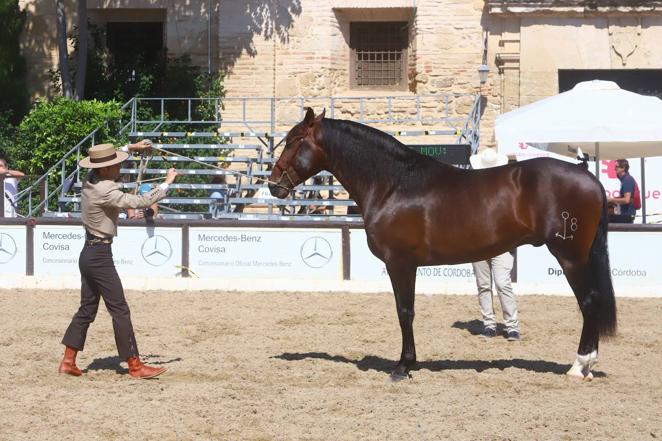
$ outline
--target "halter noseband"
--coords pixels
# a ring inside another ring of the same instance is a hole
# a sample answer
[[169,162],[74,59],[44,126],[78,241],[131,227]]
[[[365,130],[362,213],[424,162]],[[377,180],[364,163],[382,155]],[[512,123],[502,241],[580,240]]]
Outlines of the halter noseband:
[[[278,169],[281,171],[281,175],[277,183],[273,184],[276,186],[291,191],[294,186],[295,185],[295,181],[299,181],[299,176],[295,169],[290,165],[286,168],[280,165],[279,163],[283,157],[282,154],[278,161],[274,165],[274,169]],[[292,158],[295,157],[302,145],[305,141],[305,137],[301,137],[301,140],[291,155],[288,156]],[[281,183],[286,176],[292,186],[292,188],[289,188],[282,184]]]

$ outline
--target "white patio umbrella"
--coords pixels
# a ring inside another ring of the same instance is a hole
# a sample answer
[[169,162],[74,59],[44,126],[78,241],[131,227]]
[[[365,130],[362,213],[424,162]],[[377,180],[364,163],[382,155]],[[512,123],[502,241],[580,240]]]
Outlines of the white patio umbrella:
[[[662,100],[656,97],[646,96],[623,90],[615,82],[595,80],[579,83],[571,90],[536,102],[499,116],[496,121],[495,132],[499,152],[514,156],[519,160],[540,156],[549,156],[570,160],[576,158],[578,148],[596,159],[595,175],[599,175],[599,159],[612,159],[657,156],[662,156]],[[644,167],[642,158],[642,191],[645,195]],[[646,209],[644,200],[643,214],[645,222]]]
[[623,90],[615,82],[595,80],[577,84],[572,90],[535,102],[499,116],[496,121],[495,133],[499,152],[522,159],[538,156],[547,156],[549,152],[570,157],[576,157],[576,148],[580,147],[583,152],[601,159],[611,159],[656,156],[662,156],[662,100],[656,97],[646,96]]

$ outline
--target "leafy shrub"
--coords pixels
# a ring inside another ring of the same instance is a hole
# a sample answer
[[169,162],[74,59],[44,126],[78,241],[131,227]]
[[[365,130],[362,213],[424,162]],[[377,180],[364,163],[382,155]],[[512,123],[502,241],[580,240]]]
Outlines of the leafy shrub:
[[[50,101],[38,101],[33,108],[20,124],[16,133],[13,145],[9,146],[9,155],[12,159],[14,167],[30,175],[42,174],[60,159],[68,151],[82,140],[97,127],[102,127],[95,137],[95,143],[108,142],[113,142],[118,131],[117,122],[120,116],[120,105],[117,101],[102,102],[94,100],[88,101],[76,101],[60,97]],[[75,155],[70,162],[75,162]]]

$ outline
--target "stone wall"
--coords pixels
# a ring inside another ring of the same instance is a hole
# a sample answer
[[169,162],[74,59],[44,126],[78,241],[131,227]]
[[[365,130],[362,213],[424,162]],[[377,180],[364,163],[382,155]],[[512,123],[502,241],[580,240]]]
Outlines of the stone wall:
[[[370,8],[350,7],[352,2],[328,0],[302,0],[298,2],[282,1],[278,15],[268,7],[247,10],[240,2],[225,2],[221,4],[220,42],[222,65],[226,70],[226,85],[229,97],[273,96],[277,97],[372,96],[414,97],[418,95],[440,94],[439,102],[424,102],[424,111],[456,117],[464,122],[474,102],[471,96],[444,98],[442,94],[474,94],[479,92],[478,67],[482,61],[484,1],[456,0],[382,1]],[[368,90],[350,87],[350,64],[349,25],[353,21],[406,21],[410,28],[410,44],[408,50],[408,84],[405,91]],[[484,128],[489,132],[496,113],[500,108],[498,91],[490,80],[482,89],[486,97]],[[355,119],[359,117],[360,108],[346,101],[335,109],[335,117]],[[377,105],[365,110],[375,118],[383,117],[388,107]],[[415,111],[414,101],[399,101],[404,115]],[[455,139],[428,140],[428,142],[451,142]],[[300,8],[287,8],[296,3]],[[225,113],[230,114],[233,109],[227,108]],[[278,108],[277,113],[288,111]]]
[[[662,1],[522,0],[352,0],[311,0],[178,2],[174,0],[88,0],[90,19],[98,24],[110,20],[134,21],[149,20],[158,15],[166,22],[166,45],[173,55],[190,53],[196,64],[224,72],[228,97],[319,97],[308,101],[318,112],[329,105],[320,97],[385,96],[412,98],[395,104],[404,115],[412,115],[416,96],[439,94],[439,101],[422,103],[423,111],[463,119],[471,109],[473,98],[443,94],[482,94],[481,140],[484,145],[492,142],[494,121],[499,114],[558,92],[558,69],[659,69],[662,53]],[[352,89],[349,79],[350,69],[349,22],[370,21],[405,21],[409,23],[410,43],[408,50],[408,86],[401,91]],[[48,71],[58,65],[54,2],[45,0],[20,0],[20,6],[28,11],[28,24],[23,36],[23,48],[29,67],[29,84],[36,97],[50,95]],[[280,119],[294,120],[299,118],[299,102],[280,100],[275,110]],[[333,113],[336,118],[357,118],[361,113],[358,105],[339,101]],[[269,119],[272,106],[267,100],[253,103],[252,117]],[[479,85],[477,68],[485,60],[490,69],[488,83]],[[386,113],[386,105],[375,103],[362,110],[378,117]],[[65,0],[70,30],[75,22],[75,1]],[[227,116],[241,116],[242,108],[225,108]],[[429,142],[449,142],[453,139],[434,139]],[[211,47],[208,42],[211,16]]]

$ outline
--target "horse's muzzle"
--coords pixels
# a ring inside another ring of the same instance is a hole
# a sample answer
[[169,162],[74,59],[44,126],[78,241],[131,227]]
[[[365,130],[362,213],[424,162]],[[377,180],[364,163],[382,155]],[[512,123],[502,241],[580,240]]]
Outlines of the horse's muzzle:
[[271,184],[268,185],[271,195],[280,199],[285,199],[289,194],[289,190],[283,186],[269,183]]

